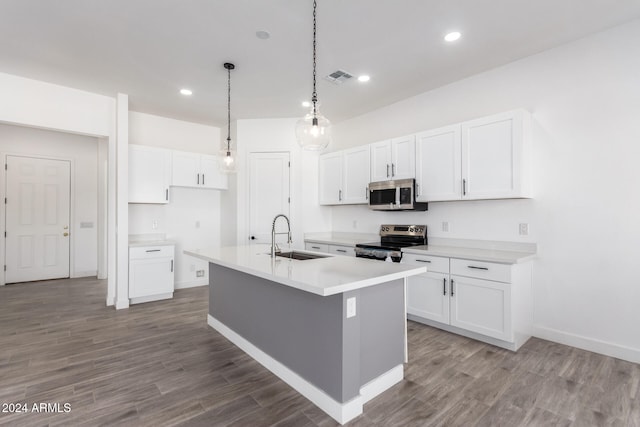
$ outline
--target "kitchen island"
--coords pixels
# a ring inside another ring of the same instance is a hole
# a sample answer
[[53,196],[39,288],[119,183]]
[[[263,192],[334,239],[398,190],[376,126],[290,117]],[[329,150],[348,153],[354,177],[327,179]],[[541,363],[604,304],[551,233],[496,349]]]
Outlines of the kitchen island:
[[261,245],[242,246],[184,251],[185,253],[209,262],[209,325],[215,329],[339,422],[345,423],[362,413],[363,404],[403,379],[403,363],[406,359],[406,333],[405,278],[426,272],[426,268],[341,256],[327,256],[315,259],[299,260],[269,256],[269,246]]

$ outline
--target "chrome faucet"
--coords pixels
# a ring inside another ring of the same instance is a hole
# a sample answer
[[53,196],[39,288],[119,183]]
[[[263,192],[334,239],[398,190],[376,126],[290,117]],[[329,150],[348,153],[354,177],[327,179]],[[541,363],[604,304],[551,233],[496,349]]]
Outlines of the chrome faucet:
[[[288,234],[288,239],[287,243],[290,244],[292,243],[291,233],[290,222],[287,216],[283,214],[279,214],[275,216],[272,225],[272,232],[271,255],[272,258],[276,256],[276,252],[277,253],[281,252],[275,241],[275,236],[278,234]],[[279,217],[284,217],[287,223],[288,231],[287,233],[281,232],[283,233],[276,233],[275,228],[276,222]]]

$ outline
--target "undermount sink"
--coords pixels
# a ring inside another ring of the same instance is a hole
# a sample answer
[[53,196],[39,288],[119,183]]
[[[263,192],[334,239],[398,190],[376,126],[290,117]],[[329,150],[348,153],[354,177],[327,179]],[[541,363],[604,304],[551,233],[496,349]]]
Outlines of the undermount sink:
[[276,252],[276,256],[298,260],[307,260],[321,258],[325,258],[329,255],[321,255],[303,252],[293,251],[287,252]]

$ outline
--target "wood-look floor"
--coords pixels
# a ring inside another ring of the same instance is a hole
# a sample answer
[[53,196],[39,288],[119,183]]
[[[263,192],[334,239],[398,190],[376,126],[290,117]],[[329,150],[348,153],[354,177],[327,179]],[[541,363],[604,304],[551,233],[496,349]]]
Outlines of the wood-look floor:
[[[104,281],[81,279],[0,286],[0,403],[71,403],[71,413],[0,413],[0,425],[34,426],[119,425],[146,426],[334,426],[338,424],[296,392],[206,325],[208,287],[178,290],[173,300],[143,304],[119,311],[104,306],[106,287]],[[538,339],[531,339],[517,354],[418,324],[409,322],[410,361],[405,370],[405,380],[364,406],[364,414],[348,425],[357,426],[640,426],[640,366]]]

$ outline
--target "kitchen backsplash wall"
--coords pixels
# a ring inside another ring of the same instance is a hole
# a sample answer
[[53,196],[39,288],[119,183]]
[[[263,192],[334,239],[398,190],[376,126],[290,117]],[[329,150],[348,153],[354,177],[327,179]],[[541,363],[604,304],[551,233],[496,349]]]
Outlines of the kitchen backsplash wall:
[[[539,248],[533,275],[536,335],[640,361],[640,336],[633,325],[640,324],[637,247],[640,237],[640,222],[636,219],[640,208],[640,193],[635,189],[640,151],[640,84],[640,56],[629,53],[640,51],[640,20],[631,22],[468,78],[335,125],[333,151],[522,107],[532,112],[534,117],[534,200],[432,203],[427,213],[371,213],[364,207],[333,207],[333,230],[354,232],[353,221],[358,220],[357,231],[370,232],[382,222],[419,222],[428,224],[430,236],[537,242]],[[530,223],[530,237],[524,238],[518,234],[519,222]],[[442,233],[441,222],[449,220],[451,232]]]

